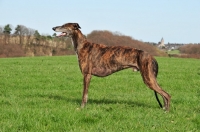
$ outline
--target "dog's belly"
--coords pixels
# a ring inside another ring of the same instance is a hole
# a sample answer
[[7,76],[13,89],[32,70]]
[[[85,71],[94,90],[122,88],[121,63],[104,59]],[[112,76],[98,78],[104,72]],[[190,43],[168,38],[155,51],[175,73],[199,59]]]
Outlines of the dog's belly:
[[114,72],[110,69],[102,68],[93,68],[92,71],[92,75],[93,75],[101,77],[107,76],[113,73]]

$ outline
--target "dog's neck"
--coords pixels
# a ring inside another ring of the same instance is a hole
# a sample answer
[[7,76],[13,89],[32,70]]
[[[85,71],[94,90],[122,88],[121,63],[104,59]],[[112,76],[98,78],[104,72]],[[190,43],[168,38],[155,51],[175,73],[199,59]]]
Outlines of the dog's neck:
[[86,41],[87,41],[85,37],[80,30],[75,30],[72,37],[71,36],[72,43],[74,47],[74,49],[77,55],[78,55],[79,50],[81,49],[83,45],[81,44],[84,43]]

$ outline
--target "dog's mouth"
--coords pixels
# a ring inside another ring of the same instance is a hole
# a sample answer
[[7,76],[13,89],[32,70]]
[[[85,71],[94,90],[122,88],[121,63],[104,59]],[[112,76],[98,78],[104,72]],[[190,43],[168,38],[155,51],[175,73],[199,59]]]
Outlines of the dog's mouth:
[[59,37],[66,36],[68,34],[65,32],[60,33],[62,34],[56,35]]
[[60,27],[62,26],[58,26],[56,27],[51,28],[56,32],[62,32],[58,35],[55,36],[59,37],[66,36],[69,34],[67,32],[69,31],[67,31],[62,28]]

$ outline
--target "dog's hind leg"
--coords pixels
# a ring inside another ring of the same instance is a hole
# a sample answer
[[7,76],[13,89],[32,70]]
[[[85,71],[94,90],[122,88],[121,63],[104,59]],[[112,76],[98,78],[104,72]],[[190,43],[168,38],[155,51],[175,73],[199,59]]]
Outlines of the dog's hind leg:
[[142,76],[145,84],[150,88],[161,95],[163,97],[164,103],[164,110],[165,108],[168,112],[169,111],[170,101],[170,95],[166,92],[163,90],[162,89],[158,84],[154,76],[153,78],[151,74],[153,74],[149,71],[145,71],[148,73],[143,74],[142,72]]
[[[152,57],[152,61],[153,71],[156,78],[157,78],[158,71],[159,67],[158,69],[158,64],[156,60],[153,58]],[[163,107],[159,99],[156,91],[154,91],[156,99],[160,107],[163,108]],[[164,98],[163,97],[163,99],[164,99]]]
[[166,92],[163,90],[162,89],[158,84],[156,80],[156,76],[153,69],[153,62],[152,64],[153,58],[148,56],[149,57],[144,58],[142,57],[140,62],[138,63],[140,63],[139,67],[140,65],[140,70],[144,83],[151,89],[158,93],[163,97],[164,103],[164,110],[165,108],[168,112],[169,111],[170,103],[170,95]]
[[82,108],[86,105],[88,97],[88,91],[89,85],[91,78],[91,74],[84,74],[83,77],[84,75],[83,82],[84,83],[83,90],[82,101],[81,106]]

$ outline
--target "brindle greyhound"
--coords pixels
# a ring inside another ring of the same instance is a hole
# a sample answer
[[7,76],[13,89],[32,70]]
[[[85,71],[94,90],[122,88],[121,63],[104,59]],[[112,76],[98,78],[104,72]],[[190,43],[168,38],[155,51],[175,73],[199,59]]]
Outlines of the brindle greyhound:
[[89,85],[92,75],[100,77],[104,77],[109,75],[113,73],[124,69],[131,68],[139,70],[143,79],[144,83],[151,89],[155,91],[156,98],[161,108],[162,106],[157,96],[158,92],[162,97],[164,102],[164,106],[163,108],[169,111],[170,103],[170,95],[161,88],[158,84],[156,80],[157,75],[158,71],[158,66],[157,62],[154,57],[143,51],[138,49],[122,46],[108,46],[101,44],[97,44],[88,42],[85,37],[79,29],[81,28],[78,23],[66,23],[65,25],[53,27],[53,30],[57,32],[63,32],[58,36],[64,36],[72,38],[72,44],[74,45],[74,49],[78,57],[79,66],[84,78],[83,79],[83,85],[84,83],[82,101],[81,107],[84,107],[86,105],[88,96],[88,89]]

